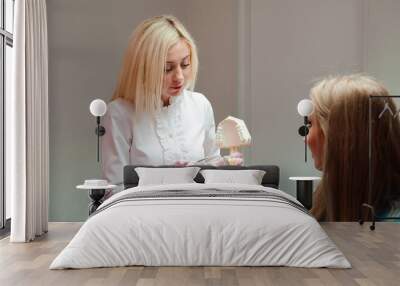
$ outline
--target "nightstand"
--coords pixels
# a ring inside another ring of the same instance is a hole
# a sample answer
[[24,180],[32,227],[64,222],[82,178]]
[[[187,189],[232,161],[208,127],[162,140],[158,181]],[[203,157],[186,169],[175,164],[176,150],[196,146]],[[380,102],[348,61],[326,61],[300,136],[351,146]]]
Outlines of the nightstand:
[[296,181],[296,197],[299,202],[303,204],[306,209],[310,210],[312,207],[313,183],[313,181],[314,181],[322,179],[319,177],[289,177],[290,180],[295,181]]
[[106,192],[106,190],[112,189],[116,187],[116,185],[112,185],[107,182],[106,180],[91,179],[89,180],[85,180],[85,184],[76,186],[77,189],[82,190],[87,190],[89,196],[91,200],[91,202],[89,205],[89,215],[90,215],[97,210],[97,209],[101,204],[103,199]]

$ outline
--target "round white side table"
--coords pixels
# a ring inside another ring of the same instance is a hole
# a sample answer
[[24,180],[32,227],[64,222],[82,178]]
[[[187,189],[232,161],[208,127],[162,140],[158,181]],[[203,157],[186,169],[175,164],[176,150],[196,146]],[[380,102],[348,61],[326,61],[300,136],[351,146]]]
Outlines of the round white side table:
[[88,191],[88,194],[91,200],[91,202],[89,205],[89,216],[94,212],[97,210],[97,209],[101,204],[107,189],[113,189],[117,186],[116,185],[106,184],[108,185],[101,186],[97,186],[93,185],[83,184],[84,185],[79,185],[75,187],[79,190],[84,190]]
[[303,204],[306,209],[310,210],[312,207],[313,183],[313,182],[322,179],[319,177],[289,177],[289,180],[294,181],[296,181],[296,196],[297,200]]

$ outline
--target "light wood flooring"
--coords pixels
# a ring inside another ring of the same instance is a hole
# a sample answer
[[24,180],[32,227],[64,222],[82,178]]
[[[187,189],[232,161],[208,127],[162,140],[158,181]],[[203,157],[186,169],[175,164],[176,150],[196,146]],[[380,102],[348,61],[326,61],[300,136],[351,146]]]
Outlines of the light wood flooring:
[[388,223],[378,223],[375,231],[369,231],[368,224],[360,226],[356,223],[323,223],[323,227],[331,238],[335,242],[352,264],[353,268],[348,270],[338,269],[315,269],[280,267],[129,267],[74,270],[48,270],[49,265],[58,253],[63,249],[80,227],[82,223],[49,223],[49,233],[31,243],[10,243],[8,238],[0,240],[0,286],[35,285],[135,285],[140,286],[165,285],[169,286],[192,285],[297,285],[400,285],[400,224]]

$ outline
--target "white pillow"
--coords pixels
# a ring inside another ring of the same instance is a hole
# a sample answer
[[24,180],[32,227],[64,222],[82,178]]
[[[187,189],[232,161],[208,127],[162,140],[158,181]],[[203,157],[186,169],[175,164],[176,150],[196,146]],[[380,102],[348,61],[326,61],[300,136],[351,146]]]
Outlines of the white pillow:
[[220,170],[210,169],[208,170],[203,170],[200,172],[204,178],[206,183],[229,183],[244,184],[257,185],[261,185],[263,177],[266,172],[262,170]]
[[199,167],[167,168],[156,168],[137,167],[135,170],[139,177],[138,186],[153,185],[176,184],[190,183],[195,183],[193,179],[195,178],[200,169]]

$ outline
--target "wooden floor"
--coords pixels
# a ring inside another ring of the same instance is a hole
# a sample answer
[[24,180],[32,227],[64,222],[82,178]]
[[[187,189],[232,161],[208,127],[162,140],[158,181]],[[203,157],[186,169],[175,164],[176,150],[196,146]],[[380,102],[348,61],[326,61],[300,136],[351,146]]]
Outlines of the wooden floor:
[[329,223],[323,224],[324,229],[352,263],[353,268],[348,270],[334,269],[313,269],[282,267],[132,267],[89,269],[83,270],[48,270],[49,264],[68,242],[80,227],[81,223],[50,223],[48,234],[32,243],[22,244],[10,244],[8,237],[0,241],[0,286],[35,285],[66,285],[70,286],[81,285],[165,285],[169,286],[190,285],[328,285],[400,285],[400,224],[386,223],[378,223],[375,231],[369,231],[368,225],[360,226],[356,223]]

